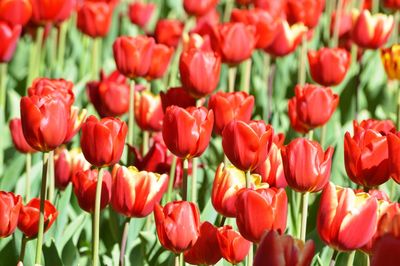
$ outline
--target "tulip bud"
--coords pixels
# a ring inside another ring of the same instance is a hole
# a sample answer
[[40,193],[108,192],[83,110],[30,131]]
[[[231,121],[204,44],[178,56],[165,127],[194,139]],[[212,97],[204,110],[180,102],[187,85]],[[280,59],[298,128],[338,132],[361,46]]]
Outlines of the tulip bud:
[[60,99],[65,105],[68,111],[72,106],[75,100],[75,96],[73,90],[74,84],[70,81],[62,79],[36,78],[28,89],[28,96],[34,96],[34,95],[42,97],[45,96],[49,96]]
[[[40,210],[40,199],[34,197],[31,201],[21,208],[18,220],[18,229],[22,231],[25,236],[29,238],[36,238],[38,233],[39,222]],[[58,211],[57,210],[50,201],[46,200],[44,202],[44,232],[46,232],[52,225],[55,221],[58,215]]]
[[16,118],[12,119],[11,119],[9,123],[9,127],[12,139],[14,146],[19,152],[24,153],[33,153],[37,151],[31,147],[27,142],[23,134],[21,120],[22,119]]
[[160,93],[162,105],[164,114],[168,106],[174,105],[178,106],[182,108],[186,108],[192,106],[196,106],[196,99],[191,96],[187,91],[180,87],[175,87],[177,88],[171,88],[165,92],[161,91]]
[[161,104],[161,99],[159,95],[155,95],[150,92],[145,91],[141,93],[136,92],[134,114],[136,123],[137,123],[141,130],[146,131],[161,131],[162,127],[162,123],[164,115]]
[[378,204],[376,198],[370,196],[366,193],[359,193],[355,194],[353,190],[349,188],[344,188],[338,187],[330,183],[323,189],[317,216],[317,228],[319,235],[324,242],[335,249],[343,251],[349,251],[357,249],[365,245],[372,237],[375,233],[377,224]]
[[149,70],[147,74],[147,79],[151,80],[154,79],[158,79],[163,77],[170,63],[174,50],[174,48],[161,44],[156,44],[154,47],[152,56]]
[[17,42],[18,42],[21,31],[21,27],[20,25],[10,26],[6,23],[0,21],[0,63],[5,63],[9,62],[12,58],[16,48]]
[[15,195],[11,192],[0,191],[0,217],[2,217],[0,221],[0,239],[10,236],[15,230],[17,226],[19,214],[20,214],[20,210],[22,206],[22,199],[20,195]]
[[157,6],[153,3],[132,2],[129,6],[129,13],[128,13],[130,20],[132,23],[137,25],[142,28],[145,28],[150,20],[153,14],[156,7]]
[[251,247],[251,242],[250,242],[244,238],[230,226],[226,224],[226,226],[219,228],[217,236],[218,238],[219,248],[223,258],[232,264],[235,265],[244,260],[248,254]]
[[181,39],[184,27],[184,23],[178,20],[172,19],[161,19],[157,22],[154,33],[157,43],[164,44],[168,46],[176,48]]
[[[89,170],[89,169],[85,171],[82,170],[78,172],[73,176],[72,181],[74,189],[74,193],[78,201],[80,207],[85,211],[91,213],[94,211],[95,205],[96,188],[98,179],[98,169]],[[104,170],[103,172],[102,181],[101,196],[100,205],[100,209],[103,209],[107,206],[111,199],[112,180],[111,175],[108,171]]]
[[84,1],[78,10],[77,15],[77,27],[80,31],[89,36],[93,38],[104,37],[108,34],[110,27],[112,19],[112,14],[114,8],[112,4],[104,2],[88,1]]
[[87,161],[93,165],[99,167],[109,166],[117,163],[120,159],[124,148],[126,135],[128,130],[126,123],[117,118],[104,118],[100,120],[93,116],[90,116],[83,125],[80,143],[82,148],[82,151]]
[[286,11],[288,22],[291,24],[302,23],[306,26],[311,29],[318,25],[319,19],[325,6],[325,0],[287,0],[287,6]]
[[392,79],[391,80],[395,79],[400,80],[400,44],[396,44],[388,48],[382,49],[381,50],[381,56],[382,62],[386,72],[388,79]]
[[0,4],[0,21],[3,21],[9,24],[14,26],[17,25],[21,25],[22,27],[26,25],[30,19],[32,15],[32,5],[30,0],[15,0],[13,1],[1,1]]
[[196,205],[192,202],[180,201],[168,202],[163,208],[158,204],[155,205],[154,214],[158,239],[163,247],[177,254],[185,251],[191,248],[196,242],[200,232],[200,214]]

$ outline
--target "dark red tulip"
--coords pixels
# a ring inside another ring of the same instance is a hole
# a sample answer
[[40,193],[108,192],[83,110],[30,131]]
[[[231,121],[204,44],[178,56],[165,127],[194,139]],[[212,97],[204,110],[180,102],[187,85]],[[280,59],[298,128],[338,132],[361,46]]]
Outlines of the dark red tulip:
[[251,242],[250,242],[244,238],[230,226],[226,224],[226,226],[219,228],[217,237],[218,237],[219,248],[223,258],[232,264],[235,265],[243,261],[248,254],[251,247]]
[[67,7],[71,8],[72,12],[72,7],[76,0],[54,0],[50,1],[46,0],[31,0],[32,8],[32,21],[36,24],[43,25],[47,23],[58,22],[62,19],[66,19],[65,15]]
[[5,63],[9,62],[12,58],[21,32],[21,27],[20,25],[10,26],[6,23],[0,21],[0,63]]
[[112,172],[112,181],[113,179],[111,205],[116,212],[128,217],[144,217],[149,215],[154,209],[155,204],[158,204],[167,188],[168,182],[168,176],[165,174],[160,175],[155,173],[143,171],[139,171],[133,166],[128,167],[116,165]]
[[325,0],[287,0],[287,4],[286,13],[289,24],[302,23],[310,29],[316,27],[319,21],[319,19],[325,6]]
[[195,265],[213,265],[217,263],[222,257],[219,247],[218,236],[218,228],[206,221],[201,224],[200,229],[200,233],[198,238],[195,244],[188,250],[184,254],[185,262]]
[[153,3],[134,2],[129,5],[129,9],[128,13],[130,20],[132,23],[137,25],[140,27],[145,28],[149,22],[153,14],[156,7],[157,6]]
[[308,51],[308,58],[310,69],[311,75],[314,81],[321,85],[326,86],[335,86],[341,83],[345,77],[349,68],[351,60],[350,54],[347,50],[340,48],[327,48],[323,47],[317,51]]
[[30,0],[4,0],[0,1],[0,20],[6,22],[11,25],[19,25],[24,26],[27,24],[30,19],[32,15],[32,5]]
[[[85,211],[91,213],[94,211],[95,205],[96,188],[98,179],[98,169],[89,170],[89,169],[84,171],[83,170],[79,171],[74,175],[72,179],[72,183],[74,188],[74,193],[78,201],[80,207]],[[102,181],[101,196],[100,205],[100,209],[104,209],[109,203],[111,199],[112,191],[112,181],[111,174],[106,170],[103,171]]]
[[359,125],[355,120],[353,124],[354,130],[354,134],[352,137],[349,132],[346,131],[344,143],[344,154],[346,171],[351,180],[357,184],[366,187],[374,187],[384,183],[390,178],[388,152],[387,136],[375,130],[367,127],[366,123],[362,123]]
[[136,92],[134,114],[136,122],[141,130],[154,131],[161,131],[162,127],[162,123],[164,116],[161,103],[161,99],[159,94],[155,95],[150,92],[144,91],[140,93]]
[[206,15],[211,9],[214,9],[218,2],[218,0],[205,0],[201,1],[193,0],[183,0],[183,6],[187,14],[194,16],[199,17]]
[[158,239],[163,247],[177,254],[190,249],[197,241],[200,231],[200,213],[195,203],[184,201],[176,201],[167,203],[163,208],[158,204],[155,205],[154,214]]
[[195,49],[193,48],[183,52],[180,57],[179,67],[182,84],[183,88],[188,91],[189,94],[196,98],[201,98],[209,94],[216,89],[220,79],[221,63],[221,58],[215,53],[211,51],[207,51],[200,49]]
[[141,36],[133,37],[122,36],[117,38],[114,42],[113,47],[114,58],[118,69],[122,74],[130,78],[145,77],[150,69],[153,50],[155,43],[154,39],[150,37],[145,36]]
[[1,219],[0,220],[0,238],[4,238],[10,236],[15,230],[17,226],[19,214],[20,214],[20,210],[22,206],[22,199],[20,195],[15,195],[11,192],[0,191],[0,215]]
[[22,119],[16,118],[12,119],[11,119],[9,123],[9,127],[12,139],[14,146],[19,152],[24,153],[33,153],[37,151],[31,147],[27,142],[23,134],[21,120]]
[[378,204],[375,197],[371,197],[365,192],[355,194],[352,189],[339,187],[330,183],[323,189],[317,216],[317,228],[319,235],[324,242],[335,249],[342,251],[349,251],[357,249],[365,245],[375,233],[377,224]]
[[305,84],[304,86],[298,85],[295,88],[295,96],[288,101],[288,113],[292,128],[301,133],[306,133],[318,127],[325,125],[329,120],[336,109],[339,102],[339,96],[333,93],[332,89],[328,87],[321,87],[309,84]]
[[222,92],[218,92],[210,96],[208,105],[209,109],[213,110],[214,114],[214,130],[217,134],[221,135],[224,128],[228,124],[233,120],[240,120],[246,122],[246,123],[250,121],[254,106],[254,96],[249,94],[245,92],[232,92],[226,93]]
[[74,85],[72,82],[62,79],[37,78],[33,81],[32,85],[28,89],[28,96],[49,96],[60,99],[66,106],[68,110],[72,107],[73,103],[74,103],[75,97],[73,90]]
[[389,167],[390,175],[396,182],[400,184],[400,138],[399,133],[395,134],[389,133],[387,136],[388,147],[388,151]]
[[181,21],[173,19],[161,19],[157,22],[154,34],[156,39],[158,43],[164,44],[168,46],[176,48],[181,39],[182,33],[183,33],[184,25]]
[[234,165],[238,168],[244,171],[251,171],[257,168],[262,163],[265,161],[270,150],[273,140],[273,129],[270,125],[266,125],[264,121],[260,120],[247,123],[237,120],[233,120],[228,124],[226,125],[222,133],[222,145],[225,154],[232,163]]
[[35,95],[30,97],[26,96],[21,99],[20,106],[22,129],[27,143],[33,148],[39,151],[46,152],[54,149],[64,142],[67,133],[68,127],[69,111],[63,101],[60,97],[45,96],[41,97]]
[[77,11],[77,27],[80,31],[89,36],[93,38],[101,37],[105,37],[108,33],[110,28],[114,6],[105,2],[100,2],[84,1]]
[[287,212],[287,197],[284,189],[270,188],[262,188],[255,190],[246,188],[239,191],[237,195],[237,199],[235,204],[237,213],[236,214],[236,221],[239,231],[243,237],[250,241],[257,243],[259,242],[266,231],[275,230],[282,234],[286,230]]
[[[29,238],[36,238],[38,233],[39,222],[40,210],[40,201],[38,198],[34,198],[24,206],[21,208],[18,220],[18,229],[22,231],[25,236]],[[54,205],[49,201],[45,199],[44,204],[44,232],[46,232],[52,225],[55,221],[58,215],[58,212]]]
[[99,167],[109,166],[117,163],[121,158],[125,143],[125,138],[128,130],[126,123],[117,118],[104,118],[100,120],[93,116],[90,116],[83,125],[80,143],[82,148],[82,151],[87,161],[93,165]]
[[381,265],[390,266],[397,266],[399,261],[400,247],[400,237],[394,237],[391,235],[386,235],[381,238],[376,244],[374,248],[371,262],[371,266],[383,266]]
[[175,105],[180,107],[185,108],[192,106],[196,106],[196,99],[191,96],[186,90],[181,87],[174,87],[176,88],[171,88],[169,89],[165,92],[161,91],[160,93],[163,110],[165,112],[168,106]]
[[164,141],[169,150],[175,155],[181,158],[188,159],[199,156],[204,152],[208,145],[210,140],[214,119],[213,112],[203,107],[195,108],[197,107],[190,107],[186,109],[176,106],[171,106],[167,108],[164,118],[162,133]]
[[147,74],[147,79],[150,79],[149,80],[162,78],[166,72],[169,66],[174,50],[174,48],[161,44],[156,44],[154,47],[149,70]]
[[400,9],[400,1],[398,0],[384,0],[383,3],[383,5],[387,8],[391,9],[398,10]]

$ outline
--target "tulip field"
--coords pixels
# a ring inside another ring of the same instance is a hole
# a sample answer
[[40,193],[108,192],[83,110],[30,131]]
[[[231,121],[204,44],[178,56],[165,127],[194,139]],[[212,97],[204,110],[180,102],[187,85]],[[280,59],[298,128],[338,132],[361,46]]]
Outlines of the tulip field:
[[152,265],[339,266],[399,266],[400,259],[400,0],[0,0],[0,266]]

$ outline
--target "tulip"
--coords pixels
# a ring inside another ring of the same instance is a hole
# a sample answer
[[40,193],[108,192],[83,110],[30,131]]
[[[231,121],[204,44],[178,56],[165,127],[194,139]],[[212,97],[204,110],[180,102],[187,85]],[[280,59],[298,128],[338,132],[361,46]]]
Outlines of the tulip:
[[177,47],[180,40],[183,32],[184,26],[183,22],[173,19],[161,19],[157,21],[156,27],[154,33],[156,39],[158,43],[167,45],[168,46],[176,48]]
[[144,131],[161,131],[162,127],[162,122],[164,115],[161,104],[161,99],[159,95],[155,95],[150,92],[145,91],[141,93],[136,92],[135,101],[135,109],[134,107],[135,114],[135,118],[136,122],[140,128]]
[[134,2],[129,5],[129,9],[128,13],[130,20],[132,23],[137,25],[142,28],[145,28],[146,26],[149,22],[153,14],[156,7],[157,6],[153,3]]
[[327,123],[334,112],[339,102],[339,96],[333,92],[330,88],[321,87],[314,85],[307,84],[303,86],[297,85],[295,88],[295,96],[288,101],[288,113],[292,127],[297,131],[301,133],[306,133]]
[[355,43],[359,46],[363,48],[370,49],[376,49],[380,47],[386,43],[394,27],[394,20],[392,16],[381,14],[376,14],[372,15],[368,10],[364,10],[359,14],[354,16],[356,16],[352,32],[352,38]]
[[101,37],[105,37],[108,33],[111,25],[113,9],[114,9],[113,5],[105,2],[100,2],[84,1],[77,11],[77,28],[83,33],[93,38]]
[[[66,19],[65,13],[69,13],[72,11],[72,7],[75,0],[54,0],[50,1],[46,0],[31,0],[32,8],[32,20],[35,24],[44,25],[50,22],[60,22],[61,19]],[[71,9],[69,12],[65,12],[67,7]]]
[[400,138],[399,133],[395,134],[387,134],[388,151],[389,167],[390,175],[393,179],[395,181],[400,184]]
[[1,21],[0,22],[0,63],[5,63],[10,61],[14,53],[21,31],[21,27],[20,25],[16,25],[12,27]]
[[87,110],[85,109],[84,109],[80,111],[78,107],[73,106],[70,111],[70,116],[67,122],[68,123],[67,128],[67,133],[63,143],[65,144],[71,141],[73,137],[77,134],[81,127],[86,117]]
[[384,135],[377,131],[366,126],[359,125],[355,120],[353,124],[354,128],[354,136],[352,137],[349,132],[346,131],[344,143],[344,154],[346,171],[351,180],[357,184],[366,187],[374,187],[384,183],[390,178],[388,152],[388,147],[386,135]]
[[283,233],[286,229],[287,211],[287,197],[284,189],[270,188],[262,188],[255,190],[245,188],[239,191],[237,195],[237,199],[235,204],[237,213],[236,214],[236,222],[240,233],[243,237],[252,242],[259,243],[263,235],[266,231],[273,230]]
[[60,97],[56,97],[46,96],[42,97],[34,95],[30,97],[25,96],[21,100],[20,106],[22,127],[25,138],[28,144],[33,148],[39,151],[46,152],[53,150],[65,141],[68,128],[68,118],[69,112]]
[[183,2],[183,6],[186,12],[187,13],[192,16],[200,17],[205,15],[210,11],[215,8],[218,2],[218,0],[205,0],[201,1],[193,0],[184,0]]
[[342,82],[346,75],[350,65],[351,59],[350,53],[344,49],[340,48],[326,48],[324,47],[317,51],[308,51],[308,57],[310,68],[311,75],[314,81],[323,86],[334,86],[338,85]]
[[117,118],[104,118],[100,120],[93,116],[90,116],[83,125],[82,128],[81,142],[82,151],[87,161],[93,165],[99,167],[103,167],[115,164],[120,160],[123,150],[125,142],[125,138],[127,133],[127,127],[126,123]]
[[264,121],[252,121],[248,124],[242,121],[237,120],[233,120],[228,124],[226,125],[222,133],[222,145],[225,154],[232,163],[236,167],[244,171],[251,171],[257,168],[261,163],[265,161],[270,150],[273,140],[273,129],[270,125],[266,125]]
[[387,75],[388,79],[393,80],[393,79],[400,80],[400,44],[396,44],[392,46],[381,50],[381,57],[384,68]]
[[184,254],[184,258],[185,262],[195,265],[212,265],[216,264],[222,257],[219,247],[218,236],[218,228],[206,221],[201,224],[200,229],[200,233],[198,238],[195,244],[188,250]]
[[245,92],[232,92],[226,93],[222,92],[218,92],[215,94],[211,95],[208,105],[209,109],[213,110],[214,114],[214,130],[217,134],[221,135],[225,126],[233,120],[240,120],[246,122],[246,123],[250,121],[252,112],[254,107],[254,96],[250,95]]
[[[74,193],[78,201],[80,207],[85,211],[90,213],[94,213],[95,205],[96,187],[98,180],[98,169],[89,170],[89,169],[84,171],[83,170],[76,172],[72,179],[74,189]],[[112,180],[111,175],[108,171],[104,171],[102,177],[101,196],[100,205],[100,209],[103,209],[107,206],[111,199],[112,190]]]
[[275,18],[280,18],[286,16],[285,11],[287,3],[287,0],[276,0],[272,1],[268,0],[253,0],[253,2],[256,8],[259,8],[265,10],[269,13]]
[[151,60],[155,43],[154,39],[150,37],[143,36],[131,37],[123,36],[118,38],[114,41],[113,48],[114,58],[118,69],[122,74],[130,78],[142,77],[146,76],[150,68],[151,64]]
[[[40,210],[40,201],[38,198],[34,198],[24,206],[21,208],[18,220],[18,229],[22,231],[25,236],[29,238],[36,238],[38,234],[38,229]],[[58,215],[58,212],[54,205],[49,201],[45,199],[44,204],[44,232],[46,232],[52,225],[55,221]]]
[[371,266],[379,266],[383,265],[388,266],[397,266],[400,252],[400,240],[398,237],[394,237],[391,235],[387,235],[383,237],[376,243],[376,244],[374,248],[373,254],[371,262]]
[[280,235],[274,231],[269,231],[262,239],[260,244],[255,255],[254,262],[253,266],[272,265],[286,265],[307,266],[311,265],[312,260],[315,252],[315,246],[313,241],[309,240],[304,243],[303,241],[292,238],[290,235]]
[[0,1],[0,20],[5,22],[9,24],[10,25],[18,25],[25,26],[28,22],[30,19],[32,15],[32,5],[30,0],[13,0],[11,1],[7,0],[4,0]]
[[87,84],[87,93],[90,101],[94,106],[96,110],[101,117],[113,116],[121,116],[128,112],[129,106],[129,91],[130,89],[125,77],[117,71],[113,71],[108,77],[102,71],[100,81],[92,81]]
[[342,251],[349,251],[357,249],[363,246],[369,241],[376,231],[378,208],[378,204],[376,198],[370,196],[366,193],[355,193],[352,189],[337,187],[330,182],[323,190],[317,216],[317,228],[319,235],[324,242],[335,249]]
[[163,208],[158,204],[155,205],[154,214],[158,239],[163,247],[177,254],[190,249],[197,241],[200,231],[200,214],[198,208],[194,203],[185,201],[175,201],[167,203]]
[[368,119],[361,121],[359,125],[362,128],[368,130],[368,129],[373,130],[378,132],[382,135],[385,136],[389,134],[390,133],[396,133],[396,129],[394,123],[390,120],[379,120],[371,119]]
[[171,88],[165,92],[161,91],[160,94],[161,98],[162,106],[164,112],[164,114],[168,106],[174,105],[178,106],[182,108],[186,108],[192,106],[196,106],[196,99],[191,96],[186,90],[180,87],[174,87],[176,88]]
[[247,25],[253,25],[256,30],[256,43],[255,47],[260,49],[264,49],[272,43],[275,37],[276,33],[277,22],[268,12],[261,9],[247,10],[234,9],[232,12],[231,19],[234,22],[241,22]]
[[71,108],[75,100],[75,96],[73,90],[74,85],[72,82],[62,79],[37,78],[33,81],[32,85],[28,89],[28,96],[49,96],[54,97],[60,99],[64,103],[68,110]]
[[24,153],[33,153],[37,151],[31,147],[27,142],[23,134],[22,128],[21,119],[17,118],[13,118],[15,119],[10,120],[9,126],[12,139],[14,146],[19,152]]
[[219,228],[217,236],[218,238],[219,248],[223,258],[232,264],[235,265],[244,260],[248,254],[251,247],[251,242],[250,242],[244,238],[230,226],[226,224],[226,226]]
[[156,44],[154,47],[152,56],[149,70],[147,74],[147,79],[151,80],[152,79],[157,79],[162,78],[167,70],[171,60],[174,50],[173,48],[162,44]]
[[111,204],[112,208],[117,212],[129,217],[147,217],[154,209],[155,204],[158,204],[167,188],[168,182],[168,176],[165,174],[162,175],[150,172],[142,171],[139,172],[135,167],[130,166],[129,168],[116,165],[113,170],[112,175],[113,182]]
[[338,24],[339,22],[338,29],[338,36],[339,38],[344,37],[348,37],[346,36],[351,35],[351,32],[353,24],[353,20],[352,13],[341,10],[340,13],[336,13],[336,11],[332,12],[331,18],[330,29],[330,35],[333,36],[335,30],[336,20],[339,19]]
[[400,8],[400,1],[398,0],[384,0],[383,3],[383,5],[387,8],[397,10],[395,9],[399,10]]
[[167,108],[164,118],[163,123],[162,133],[164,141],[169,150],[175,155],[180,158],[189,159],[200,156],[204,152],[208,145],[210,140],[214,121],[214,118],[212,110],[208,111],[203,107],[195,108],[197,107],[190,107],[186,109],[176,106],[171,106]]
[[283,56],[287,55],[295,50],[302,40],[303,35],[307,33],[307,28],[301,23],[297,23],[290,26],[287,21],[282,20],[278,25],[276,29],[276,36],[273,42],[268,47],[264,49],[266,52],[271,54],[275,56]]
[[310,29],[316,27],[319,21],[319,19],[325,6],[325,0],[288,0],[287,3],[286,13],[289,24],[302,23]]
[[17,226],[19,214],[20,214],[20,210],[22,206],[22,199],[20,195],[15,195],[11,192],[0,191],[0,218],[1,216],[0,225],[0,239],[6,237],[10,236],[15,230]]

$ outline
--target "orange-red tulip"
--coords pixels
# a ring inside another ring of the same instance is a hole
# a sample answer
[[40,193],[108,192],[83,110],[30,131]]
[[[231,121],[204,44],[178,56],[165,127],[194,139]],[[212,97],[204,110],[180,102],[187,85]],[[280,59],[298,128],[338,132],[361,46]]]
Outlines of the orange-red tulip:
[[227,225],[218,229],[218,234],[217,234],[219,246],[220,251],[223,258],[232,264],[235,265],[243,261],[248,254],[251,247],[251,242],[244,238],[230,226]]
[[11,135],[14,146],[19,152],[24,153],[33,153],[37,151],[31,147],[27,142],[23,134],[21,120],[22,119],[16,118],[10,120],[9,125]]
[[200,1],[194,0],[183,0],[183,6],[186,12],[190,15],[198,17],[205,15],[218,4],[218,0],[204,0]]
[[0,22],[0,63],[4,63],[8,62],[12,59],[21,31],[21,27],[20,25],[10,26],[5,23],[1,21]]
[[128,13],[130,20],[132,23],[137,25],[140,27],[145,28],[146,26],[149,22],[153,14],[156,7],[157,6],[153,3],[144,3],[137,1],[139,2],[134,2],[129,5],[129,9]]
[[154,131],[161,131],[162,127],[162,123],[164,115],[162,108],[160,95],[155,95],[150,92],[144,91],[140,93],[136,92],[134,114],[136,122],[141,129],[141,130]]
[[184,26],[183,22],[180,21],[175,19],[161,19],[157,21],[156,27],[154,33],[156,39],[158,43],[164,44],[168,46],[176,48],[181,39],[182,34],[183,32]]
[[84,1],[78,10],[77,15],[77,27],[80,31],[89,36],[93,38],[101,37],[105,37],[108,33],[110,28],[112,19],[112,15],[114,7],[113,5],[105,2],[88,1]]
[[400,184],[400,138],[399,133],[395,134],[389,133],[387,136],[388,147],[388,151],[389,167],[390,175],[396,182]]
[[75,96],[73,90],[74,84],[70,81],[62,79],[37,78],[33,81],[32,85],[28,89],[28,96],[51,96],[57,98],[62,101],[66,106],[68,111],[72,106],[75,100]]
[[22,206],[22,199],[20,195],[15,195],[11,192],[0,191],[0,218],[1,216],[0,223],[0,239],[8,236],[12,234],[15,230],[17,226],[19,214],[20,214],[20,210]]
[[77,1],[73,0],[50,0],[52,1],[44,0],[31,0],[32,8],[32,17],[31,19],[35,24],[44,25],[47,23],[58,22],[68,17],[72,10],[73,4]]
[[174,48],[161,44],[156,44],[153,49],[153,53],[151,59],[150,67],[148,72],[147,75],[147,79],[151,80],[152,79],[158,79],[163,77],[169,66],[174,50]]
[[317,26],[321,15],[324,9],[325,5],[325,0],[287,0],[287,4],[286,13],[288,21],[291,24],[298,23],[302,23],[309,28],[313,28]]
[[32,5],[30,0],[13,0],[11,1],[7,0],[3,0],[1,1],[0,2],[0,20],[6,22],[11,25],[18,25],[25,26],[28,22],[30,19],[32,15]]

